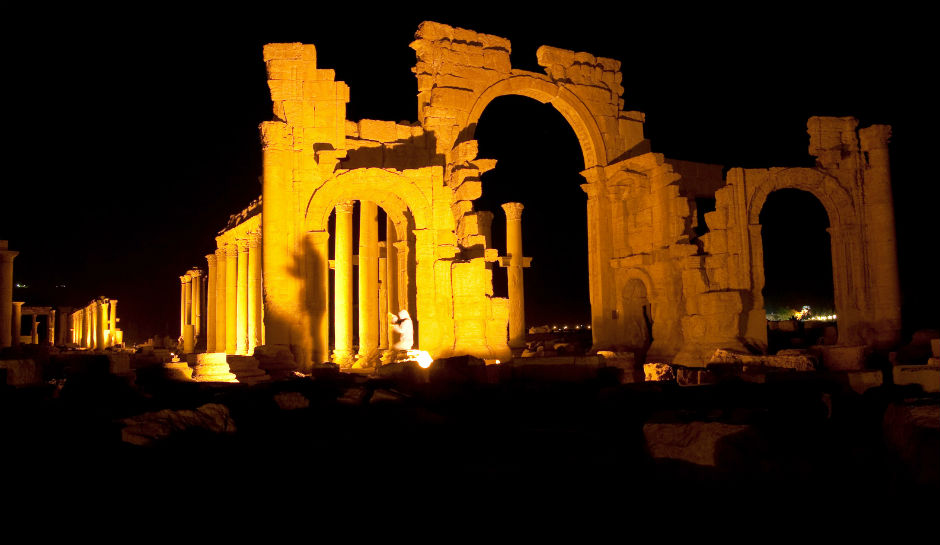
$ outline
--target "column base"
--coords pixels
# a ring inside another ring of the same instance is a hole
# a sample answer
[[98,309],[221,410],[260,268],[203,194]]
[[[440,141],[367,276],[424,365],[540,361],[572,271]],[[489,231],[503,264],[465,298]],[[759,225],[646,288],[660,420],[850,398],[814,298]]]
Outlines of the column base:
[[235,355],[226,357],[230,371],[237,377],[238,382],[251,385],[263,382],[271,381],[271,377],[263,370],[259,366],[259,362],[256,358],[249,356]]
[[356,363],[356,355],[352,351],[338,350],[334,350],[331,356],[331,361],[336,364],[341,368],[350,368]]
[[192,379],[198,382],[225,382],[230,383],[239,382],[235,374],[231,373],[226,357],[226,353],[211,353],[189,354],[185,357],[187,362],[192,369]]

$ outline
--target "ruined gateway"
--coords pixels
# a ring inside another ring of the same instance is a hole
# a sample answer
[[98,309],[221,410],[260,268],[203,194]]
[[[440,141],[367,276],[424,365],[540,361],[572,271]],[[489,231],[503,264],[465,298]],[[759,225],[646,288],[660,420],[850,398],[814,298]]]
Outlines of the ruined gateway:
[[[760,211],[769,193],[782,188],[796,188],[814,194],[829,215],[839,345],[889,346],[899,340],[900,302],[888,153],[889,125],[858,128],[854,118],[813,117],[807,125],[816,168],[731,169],[722,180],[721,167],[666,159],[644,137],[644,113],[625,110],[620,61],[544,46],[536,53],[544,74],[512,69],[508,39],[425,21],[411,46],[417,53],[417,123],[345,119],[350,89],[329,68],[318,68],[315,46],[297,43],[268,44],[263,49],[275,120],[263,123],[263,197],[234,217],[217,239],[218,251],[207,256],[208,271],[192,270],[182,277],[181,332],[189,327],[208,352],[292,354],[298,368],[309,369],[314,363],[332,360],[345,366],[389,347],[386,314],[406,309],[413,316],[416,344],[435,358],[465,354],[498,359],[510,358],[510,332],[525,326],[512,298],[493,297],[492,268],[500,264],[520,271],[527,257],[499,255],[488,235],[492,213],[474,211],[474,200],[481,195],[481,173],[495,167],[495,161],[476,157],[475,124],[493,98],[519,94],[554,106],[570,124],[579,140],[585,165],[583,189],[587,196],[590,295],[594,349],[630,349],[652,337],[647,359],[701,366],[715,349],[767,346]],[[710,232],[696,238],[696,197],[714,197],[715,209],[704,216]],[[359,341],[356,355],[353,336],[352,274],[359,263]],[[352,213],[356,201],[360,210],[359,256],[353,256]],[[651,333],[638,318],[646,307],[651,314]],[[517,219],[522,207],[506,206],[507,220]],[[327,223],[335,209],[336,227],[332,241]],[[384,226],[376,221],[378,207],[388,215]],[[335,289],[330,290],[330,267],[335,270]],[[388,229],[384,242],[379,242],[378,228]]]

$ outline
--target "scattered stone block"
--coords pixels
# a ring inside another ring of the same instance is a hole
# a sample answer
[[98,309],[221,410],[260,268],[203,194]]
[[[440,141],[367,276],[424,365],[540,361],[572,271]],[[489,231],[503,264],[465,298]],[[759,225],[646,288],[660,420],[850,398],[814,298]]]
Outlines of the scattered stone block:
[[226,358],[228,362],[229,371],[235,375],[239,383],[251,385],[272,380],[271,378],[264,370],[260,369],[258,360],[254,357],[248,356],[228,355]]
[[644,377],[645,381],[651,382],[655,381],[659,382],[666,381],[672,381],[676,380],[675,374],[673,369],[670,365],[663,363],[647,363],[643,365],[644,371]]
[[776,355],[754,355],[727,349],[717,349],[707,363],[706,367],[714,365],[740,365],[746,373],[750,367],[786,369],[797,371],[813,371],[818,367],[815,358],[801,351],[787,350],[781,351]]
[[937,486],[940,482],[940,404],[934,403],[893,403],[888,406],[884,415],[882,428],[886,443],[908,469],[910,477],[919,484]]
[[274,397],[275,402],[281,410],[293,410],[309,408],[311,402],[299,392],[279,392]]
[[163,377],[172,381],[181,381],[188,382],[192,380],[193,371],[185,361],[180,361],[172,362],[163,363]]
[[823,345],[815,347],[821,355],[823,367],[832,371],[851,371],[864,370],[870,354],[870,348],[864,345],[852,346],[827,346]]
[[15,359],[11,360],[0,360],[0,368],[7,370],[6,384],[10,386],[25,386],[39,384],[41,381],[41,372],[36,362],[31,359]]
[[[293,354],[288,347],[279,345],[263,345],[255,348],[254,354],[254,358],[258,363],[258,367],[273,380],[281,380],[293,377],[292,373],[297,369]],[[322,362],[314,362],[315,365]]]
[[193,410],[163,410],[144,414],[123,420],[122,441],[131,444],[143,446],[148,446],[182,432],[187,431],[199,430],[214,434],[233,433],[237,430],[226,405],[210,403]]
[[882,371],[878,370],[863,370],[859,371],[849,371],[838,373],[835,376],[852,390],[860,395],[865,393],[869,389],[882,386],[884,381],[884,377]]
[[698,368],[676,367],[676,382],[681,386],[691,386],[713,384],[718,380],[714,372],[704,369]]
[[750,425],[734,425],[717,422],[704,422],[697,421],[686,423],[646,423],[642,428],[648,452],[655,459],[675,459],[703,466],[716,467],[718,460],[718,443],[723,439],[750,430]]
[[940,364],[934,364],[930,365],[897,365],[893,366],[892,371],[894,384],[898,386],[917,384],[921,386],[926,393],[936,393],[940,392]]

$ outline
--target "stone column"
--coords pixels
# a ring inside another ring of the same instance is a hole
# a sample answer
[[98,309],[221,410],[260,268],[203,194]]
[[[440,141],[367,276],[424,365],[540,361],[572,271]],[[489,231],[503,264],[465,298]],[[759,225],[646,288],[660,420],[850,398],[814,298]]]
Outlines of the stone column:
[[875,324],[875,344],[880,348],[889,348],[900,342],[901,313],[900,292],[897,259],[897,248],[888,145],[891,135],[891,127],[887,125],[875,125],[859,130],[862,151],[867,155],[867,167],[864,172],[864,200],[867,213],[868,232],[866,248],[869,256],[872,307]]
[[12,251],[8,249],[8,243],[6,240],[0,241],[0,347],[12,346],[13,342],[12,338],[13,326],[12,316],[13,310],[13,260],[18,255],[18,251]]
[[32,320],[31,323],[31,344],[38,344],[38,327],[37,316],[35,313],[31,315]]
[[96,349],[102,350],[107,347],[106,342],[105,331],[109,313],[108,315],[107,303],[100,301],[97,303],[96,314]]
[[506,249],[508,262],[503,265],[507,267],[508,280],[509,310],[509,347],[514,348],[524,348],[526,336],[525,322],[523,268],[528,264],[523,256],[522,247],[521,216],[524,206],[520,203],[511,202],[501,205],[506,215]]
[[262,234],[260,230],[249,232],[248,248],[247,278],[248,282],[247,303],[247,332],[248,336],[247,353],[250,355],[254,353],[254,349],[262,344],[261,334],[262,330],[262,273],[261,269],[262,259]]
[[215,254],[216,258],[216,274],[214,278],[214,286],[216,307],[215,314],[216,319],[215,330],[216,335],[215,348],[215,352],[225,352],[226,342],[226,257],[224,246],[220,245],[216,250]]
[[[193,278],[190,272],[187,272],[187,274],[180,278],[184,281],[184,302],[183,325],[192,325],[192,315],[193,317],[192,308],[193,304],[192,300],[193,288],[192,290]],[[181,335],[184,333],[181,329]]]
[[216,256],[214,253],[206,255],[208,273],[206,279],[207,304],[206,341],[206,351],[209,353],[215,352],[216,340],[216,277],[217,273],[216,268]]
[[396,284],[398,299],[394,302],[394,306],[397,310],[391,312],[396,313],[401,310],[408,310],[413,319],[415,308],[411,304],[411,290],[409,270],[409,262],[410,248],[407,239],[399,240],[394,243],[395,251],[397,262],[397,270],[393,272],[397,275],[397,280]]
[[225,273],[226,290],[225,301],[226,322],[225,331],[226,338],[225,347],[226,354],[237,354],[237,302],[238,248],[234,242],[226,242],[225,247],[226,258]]
[[192,283],[192,294],[191,319],[190,323],[194,326],[194,339],[200,339],[202,335],[202,320],[203,306],[202,302],[203,298],[203,284],[204,276],[202,271],[198,269],[194,269],[190,272],[193,278]]
[[120,343],[118,340],[118,334],[116,306],[117,306],[118,300],[114,299],[110,299],[110,316],[108,322],[109,322],[110,332],[109,346],[113,346]]
[[237,281],[236,320],[237,333],[236,344],[236,352],[241,355],[248,354],[248,251],[249,247],[247,239],[237,239]]
[[337,204],[335,208],[336,216],[334,263],[335,278],[334,311],[335,316],[334,333],[334,362],[342,364],[347,363],[352,354],[353,341],[352,337],[353,323],[352,308],[353,304],[352,279],[353,272],[352,249],[352,220],[354,200]]
[[58,316],[59,314],[59,323],[57,329],[58,338],[57,343],[58,345],[63,346],[69,344],[69,330],[70,332],[69,323],[71,319],[70,307],[59,307]]
[[56,311],[52,309],[47,317],[47,341],[50,346],[55,346],[55,336],[56,328],[55,323]]
[[[387,284],[386,288],[388,312],[395,314],[400,310],[398,290],[399,270],[397,248],[397,234],[395,225],[390,217],[387,217],[386,226],[386,272]],[[387,316],[382,316],[382,320],[387,324]]]
[[307,351],[310,355],[311,363],[318,364],[329,361],[330,356],[329,347],[329,233],[324,231],[307,232],[306,243],[306,288],[307,306],[310,317],[310,345]]
[[11,327],[12,345],[17,347],[20,343],[20,338],[22,333],[21,329],[22,313],[22,307],[25,302],[12,302],[12,322]]
[[181,287],[180,298],[180,337],[182,337],[184,333],[184,328],[187,322],[186,313],[186,298],[188,275],[180,276]]
[[359,357],[364,357],[378,348],[378,240],[377,205],[370,201],[360,201],[359,262]]
[[387,262],[385,242],[380,242],[379,245],[378,286],[378,308],[377,312],[378,324],[378,341],[380,350],[387,350],[389,346],[388,309],[388,285]]

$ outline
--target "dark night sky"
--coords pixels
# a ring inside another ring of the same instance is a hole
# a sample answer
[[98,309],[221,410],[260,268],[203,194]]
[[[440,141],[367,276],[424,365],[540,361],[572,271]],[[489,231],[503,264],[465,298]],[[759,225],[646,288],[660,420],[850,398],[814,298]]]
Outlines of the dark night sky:
[[[226,218],[260,194],[260,122],[272,118],[261,52],[263,43],[300,41],[317,45],[319,66],[333,69],[351,88],[348,119],[415,120],[414,53],[408,46],[420,21],[432,20],[510,38],[514,67],[539,71],[534,52],[541,43],[623,60],[625,108],[647,113],[646,133],[655,151],[675,158],[746,167],[810,166],[805,121],[811,115],[856,116],[862,124],[884,123],[893,125],[892,163],[906,327],[938,326],[939,287],[928,266],[936,250],[938,188],[933,174],[932,87],[925,81],[935,63],[926,20],[897,7],[870,13],[825,13],[814,18],[800,7],[744,13],[661,11],[621,3],[596,20],[542,9],[523,15],[503,15],[478,5],[466,13],[369,11],[366,20],[356,7],[345,13],[269,6],[269,12],[129,12],[59,11],[51,21],[48,14],[17,12],[7,19],[17,29],[5,35],[8,147],[0,208],[0,236],[19,252],[14,279],[31,287],[15,290],[15,299],[32,304],[75,305],[101,294],[120,299],[119,314],[130,341],[156,333],[177,334],[179,274],[204,260]],[[555,278],[586,278],[582,203],[580,154],[572,132],[552,109],[511,100],[498,102],[484,114],[478,133],[482,155],[499,158],[500,166],[485,178],[483,207],[494,210],[496,226],[504,219],[497,203],[516,198],[528,206],[523,216],[526,251],[555,276],[527,272],[527,299],[548,315],[559,310],[544,301],[560,300],[577,314],[586,302],[586,291],[552,288]],[[579,211],[553,217],[547,209],[575,204]],[[567,232],[557,243],[537,233]],[[525,176],[521,164],[538,166]],[[525,137],[538,145],[517,145]]]

